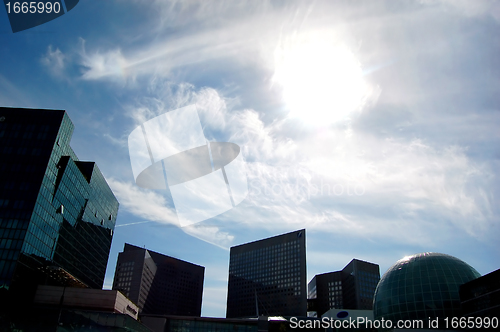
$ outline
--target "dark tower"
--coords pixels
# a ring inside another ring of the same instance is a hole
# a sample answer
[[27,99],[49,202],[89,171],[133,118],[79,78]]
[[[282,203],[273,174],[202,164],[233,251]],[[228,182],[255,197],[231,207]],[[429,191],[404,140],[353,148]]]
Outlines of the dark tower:
[[121,291],[139,306],[141,313],[147,314],[190,316],[201,316],[201,309],[205,267],[197,265],[129,244],[125,244],[123,252],[119,253],[114,279],[113,288]]
[[286,316],[306,316],[307,305],[306,282],[306,266],[305,229],[237,246],[231,248],[230,255],[227,307],[226,318],[255,317],[259,315],[273,316],[277,315]]
[[69,144],[74,127],[65,111],[12,108],[0,108],[0,297],[7,297],[22,304],[29,303],[38,284],[47,284],[95,288],[102,289],[118,208],[118,202],[95,163],[79,161]]

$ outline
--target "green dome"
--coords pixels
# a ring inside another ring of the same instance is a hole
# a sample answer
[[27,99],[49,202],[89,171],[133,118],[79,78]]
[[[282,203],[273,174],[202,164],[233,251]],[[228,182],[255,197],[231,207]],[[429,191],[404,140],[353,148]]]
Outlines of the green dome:
[[460,309],[459,286],[481,276],[476,270],[466,263],[452,256],[438,253],[421,253],[403,258],[394,264],[382,277],[376,289],[374,297],[374,319],[382,318],[394,321],[409,319],[421,319],[427,322],[429,318],[460,317]]

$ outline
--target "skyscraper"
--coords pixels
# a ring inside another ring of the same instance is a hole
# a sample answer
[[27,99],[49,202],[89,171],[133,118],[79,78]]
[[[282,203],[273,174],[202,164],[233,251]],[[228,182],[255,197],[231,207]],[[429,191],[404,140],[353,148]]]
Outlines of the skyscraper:
[[69,144],[74,127],[65,111],[12,108],[0,108],[0,283],[1,297],[15,294],[12,298],[23,302],[33,294],[38,284],[69,285],[94,288],[102,288],[118,207],[118,202],[95,163],[79,161]]
[[356,259],[353,259],[349,264],[344,267],[342,271],[343,299],[345,309],[350,309],[369,310],[373,309],[373,297],[378,283],[380,279],[380,274],[379,265],[372,263]]
[[308,283],[308,298],[314,301],[314,308],[317,313],[318,317],[330,309],[347,309],[370,310],[373,308],[373,296],[380,277],[379,266],[376,264],[354,259],[340,271],[332,272],[317,275]]
[[113,289],[120,290],[139,306],[141,313],[147,314],[193,316],[201,316],[201,310],[204,276],[204,267],[187,262],[152,251],[125,243],[123,252],[119,253],[115,274]]
[[229,273],[226,318],[251,317],[262,315],[272,316],[276,315],[287,316],[306,316],[307,305],[306,292],[306,266],[305,229],[237,246],[231,248],[230,255]]

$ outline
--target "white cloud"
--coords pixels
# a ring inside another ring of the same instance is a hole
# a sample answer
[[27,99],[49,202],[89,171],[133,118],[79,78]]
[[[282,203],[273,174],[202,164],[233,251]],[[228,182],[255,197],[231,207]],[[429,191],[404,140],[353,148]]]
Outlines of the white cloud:
[[[272,68],[274,60],[274,50],[283,34],[283,25],[288,29],[300,28],[299,7],[308,7],[309,5],[272,6],[264,2],[243,1],[236,4],[230,1],[221,3],[217,2],[201,3],[189,2],[156,2],[159,21],[152,20],[152,25],[147,28],[150,34],[152,29],[155,37],[152,41],[143,43],[140,47],[120,49],[116,48],[103,50],[93,46],[88,47],[82,41],[81,64],[85,69],[81,78],[91,80],[104,80],[124,83],[132,81],[139,77],[154,76],[171,77],[173,69],[196,65],[213,61],[226,61],[230,63],[241,63]],[[168,26],[178,29],[187,28],[177,35],[164,35],[164,30]]]
[[454,10],[461,14],[465,16],[472,17],[480,17],[491,16],[496,20],[500,22],[500,3],[495,0],[483,0],[479,1],[475,0],[420,0],[424,4],[442,4],[445,8],[450,10]]
[[57,77],[63,77],[64,75],[67,61],[67,56],[64,54],[57,47],[54,51],[51,44],[49,45],[46,53],[40,60],[41,62],[47,69],[51,74]]
[[190,225],[185,227],[180,227],[176,213],[174,209],[168,207],[168,202],[159,192],[143,189],[131,183],[118,180],[112,178],[107,180],[108,183],[117,197],[122,207],[129,212],[140,218],[160,223],[173,225],[181,228],[185,233],[211,244],[227,250],[232,243],[234,237],[228,233],[220,230],[219,227],[201,224]]
[[[486,234],[492,215],[490,204],[491,198],[485,194],[485,184],[475,182],[478,177],[492,176],[487,168],[467,158],[466,149],[453,145],[438,147],[419,139],[402,139],[386,138],[358,131],[348,125],[332,127],[318,131],[313,128],[304,128],[296,120],[286,118],[266,124],[254,109],[230,109],[221,95],[214,89],[204,88],[197,90],[191,85],[183,84],[176,88],[156,81],[154,91],[157,97],[143,101],[129,110],[130,116],[138,121],[166,111],[167,105],[179,106],[194,102],[199,106],[200,116],[207,137],[215,132],[218,140],[234,142],[241,146],[248,165],[249,195],[244,204],[247,208],[238,208],[220,219],[234,218],[249,227],[278,231],[285,228],[306,226],[314,230],[326,229],[330,232],[340,234],[348,233],[363,237],[389,237],[410,243],[425,242],[432,243],[437,230],[442,231],[453,225],[474,236],[481,237]],[[233,235],[221,233],[219,228],[204,228],[199,225],[185,232],[200,238],[206,235],[206,241],[226,248],[233,240]],[[368,207],[385,208],[384,216],[369,216],[358,213]],[[447,224],[437,223],[425,216],[429,213],[440,219],[449,220]],[[160,94],[160,87],[168,87]],[[297,130],[303,135],[292,135]]]
[[128,182],[123,182],[112,178],[107,180],[108,183],[122,206],[131,213],[141,218],[166,224],[179,225],[175,211],[168,207],[166,199],[162,196],[154,191],[143,189],[135,185]]
[[233,243],[234,236],[226,232],[221,231],[219,227],[213,226],[204,225],[203,223],[200,223],[182,227],[182,229],[184,232],[197,238],[226,250],[229,250],[229,248]]
[[123,55],[120,49],[115,49],[104,52],[101,52],[97,50],[89,54],[85,48],[85,40],[80,39],[81,46],[80,55],[80,65],[85,68],[82,75],[82,78],[87,80],[108,79],[115,81],[120,81],[124,78],[134,78],[134,72],[129,70],[130,65]]
[[[174,83],[179,80],[171,69],[213,61],[233,61],[260,66],[268,75],[261,83],[271,85],[275,47],[295,34],[307,33],[324,24],[319,8],[313,8],[314,13],[291,15],[292,7],[280,8],[265,5],[233,20],[228,13],[240,10],[225,3],[206,7],[200,4],[169,2],[165,4],[156,3],[164,14],[163,25],[193,27],[168,38],[159,33],[154,41],[138,49],[84,50],[82,60],[87,69],[83,79],[147,82],[138,97],[125,110],[136,126],[162,113],[196,103],[205,136],[212,141],[227,141],[239,144],[247,161],[250,193],[243,205],[219,217],[221,221],[232,217],[245,226],[273,231],[291,227],[310,227],[314,230],[326,229],[329,233],[350,234],[368,238],[390,238],[402,242],[431,244],[439,235],[454,227],[479,239],[486,235],[493,218],[491,184],[484,180],[492,177],[491,169],[470,157],[468,149],[456,142],[441,142],[434,138],[423,139],[425,133],[394,136],[387,132],[388,113],[370,113],[372,105],[363,105],[363,110],[357,115],[384,132],[371,133],[348,121],[332,126],[307,127],[295,119],[286,118],[284,113],[267,114],[257,107],[251,108],[229,99],[219,90],[206,87],[198,88],[188,83]],[[448,76],[436,72],[435,78],[446,83],[442,90],[423,86],[419,80],[428,79],[418,68],[416,59],[440,57],[440,62],[453,52],[455,45],[443,39],[449,32],[441,20],[436,30],[437,36],[416,33],[411,25],[387,37],[387,33],[410,17],[419,23],[434,15],[431,8],[417,4],[418,10],[404,10],[386,13],[375,21],[372,16],[347,27],[341,19],[335,27],[341,32],[329,34],[332,25],[327,24],[324,33],[339,42],[345,42],[354,53],[362,53],[375,64],[389,61],[402,54],[404,59],[396,60],[402,71],[395,75],[391,65],[379,71],[392,70],[392,74],[380,73],[390,84],[377,86],[374,74],[366,79],[375,86],[371,103],[376,102],[383,87],[386,104],[416,105],[427,97],[455,94],[463,90],[462,81],[451,82]],[[222,233],[219,228],[196,226],[186,232],[225,248],[233,241],[233,234]],[[426,112],[418,113],[408,106],[408,115],[394,116],[394,130],[411,130],[420,120],[423,127],[431,121]],[[375,37],[365,42],[363,52],[354,47],[361,40],[350,37],[349,30]],[[476,6],[470,10],[473,16],[489,15],[484,6],[463,2],[459,7]],[[462,115],[457,115],[459,124],[467,123]],[[208,14],[212,10],[222,15],[216,18]],[[443,113],[443,127],[450,117]],[[179,19],[191,10],[192,16]],[[242,2],[241,8],[254,5]],[[362,211],[377,210],[377,215]],[[407,41],[411,34],[416,40]]]

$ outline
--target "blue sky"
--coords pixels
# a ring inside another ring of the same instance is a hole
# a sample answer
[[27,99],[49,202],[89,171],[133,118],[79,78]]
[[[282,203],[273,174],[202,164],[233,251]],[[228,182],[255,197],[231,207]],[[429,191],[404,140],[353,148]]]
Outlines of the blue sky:
[[[96,161],[121,204],[105,282],[107,288],[111,287],[116,259],[126,242],[206,266],[202,316],[225,317],[229,251],[231,246],[303,228],[307,230],[308,281],[316,274],[342,269],[353,257],[380,264],[382,274],[402,256],[427,251],[447,253],[466,261],[484,275],[500,267],[499,223],[500,99],[500,3],[495,1],[280,1],[81,1],[71,12],[45,24],[13,35],[5,11],[0,14],[0,104],[4,106],[65,109],[76,126],[71,145],[81,160]],[[246,160],[249,191],[247,198],[235,208],[209,220],[181,228],[172,221],[176,214],[162,192],[140,188],[134,183],[127,143],[128,136],[138,125],[165,112],[195,103],[207,140],[238,143]]]

